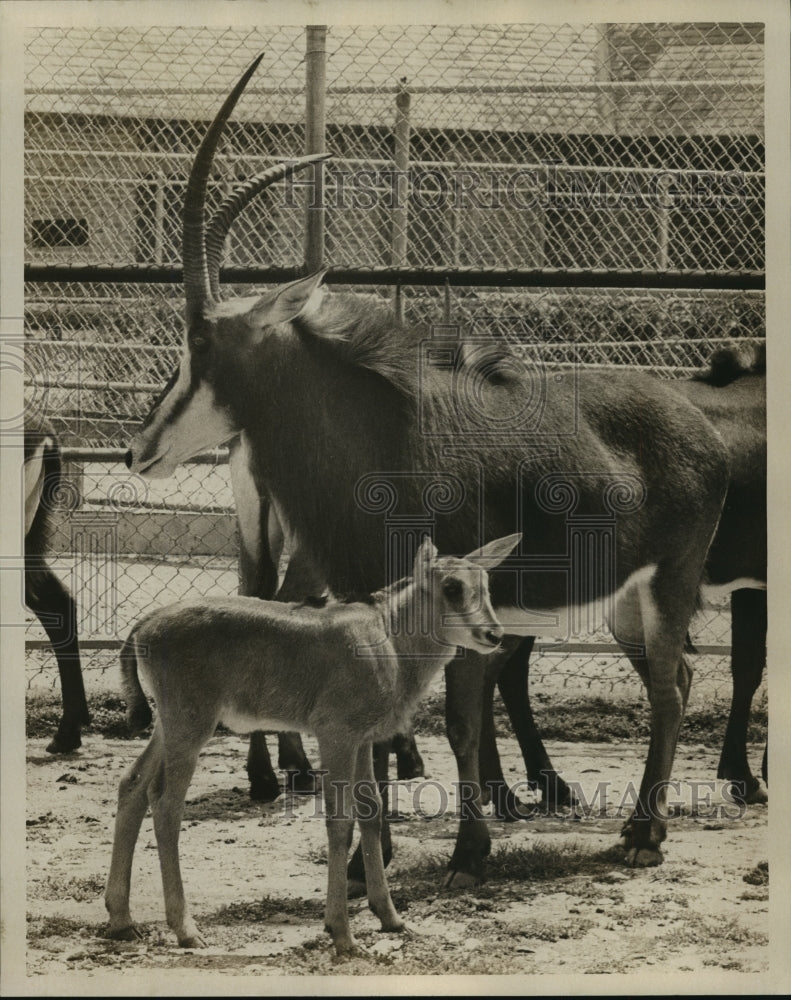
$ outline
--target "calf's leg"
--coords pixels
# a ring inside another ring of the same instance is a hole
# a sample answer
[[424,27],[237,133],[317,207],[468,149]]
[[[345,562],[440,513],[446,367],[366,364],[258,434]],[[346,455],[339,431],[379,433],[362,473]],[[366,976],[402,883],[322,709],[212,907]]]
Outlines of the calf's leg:
[[111,864],[105,891],[105,905],[109,915],[109,937],[121,940],[133,940],[140,936],[132,919],[129,906],[133,857],[141,825],[148,807],[148,793],[155,776],[161,774],[163,763],[163,751],[160,731],[156,725],[146,748],[122,778],[119,788]]

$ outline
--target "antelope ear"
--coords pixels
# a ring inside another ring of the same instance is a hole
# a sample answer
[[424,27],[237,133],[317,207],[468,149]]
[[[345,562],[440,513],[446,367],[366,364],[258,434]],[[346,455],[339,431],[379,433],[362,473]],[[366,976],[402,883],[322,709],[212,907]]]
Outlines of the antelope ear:
[[516,533],[492,541],[469,553],[466,558],[487,570],[498,566],[517,546],[522,538],[522,533]]
[[290,283],[280,288],[275,293],[264,296],[253,306],[250,314],[259,325],[272,326],[293,320],[299,317],[308,318],[319,310],[325,293],[322,283],[328,269],[324,268],[313,274]]
[[423,578],[426,574],[432,562],[436,559],[438,552],[429,535],[426,535],[421,543],[416,554],[413,567],[413,578],[417,580]]

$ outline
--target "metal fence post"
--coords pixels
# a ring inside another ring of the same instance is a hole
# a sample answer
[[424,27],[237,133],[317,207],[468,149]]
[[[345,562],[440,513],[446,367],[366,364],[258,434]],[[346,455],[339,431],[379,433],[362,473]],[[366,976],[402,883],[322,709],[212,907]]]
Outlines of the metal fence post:
[[[598,83],[607,84],[612,82],[611,50],[608,33],[608,28],[606,24],[596,25],[595,66],[595,78]],[[615,133],[615,116],[614,91],[607,86],[603,86],[599,90],[597,97],[597,106],[603,133]]]
[[163,170],[159,168],[156,173],[155,188],[154,247],[154,260],[157,265],[161,265],[164,261],[165,245],[165,236],[164,232],[165,220],[165,191],[166,177]]
[[[391,242],[391,266],[406,266],[408,251],[408,186],[410,127],[410,112],[411,96],[406,86],[406,78],[398,82],[399,86],[396,96],[396,113],[394,133],[394,149],[395,175],[393,188],[394,200],[392,215]],[[394,305],[397,317],[403,319],[403,299],[398,285],[395,294]]]
[[[305,154],[321,153],[325,151],[326,93],[326,44],[327,26],[309,24],[306,28],[306,117]],[[324,255],[325,210],[323,191],[323,163],[313,164],[314,185],[306,205],[306,218],[304,256],[305,269],[308,273],[318,270],[323,265]]]

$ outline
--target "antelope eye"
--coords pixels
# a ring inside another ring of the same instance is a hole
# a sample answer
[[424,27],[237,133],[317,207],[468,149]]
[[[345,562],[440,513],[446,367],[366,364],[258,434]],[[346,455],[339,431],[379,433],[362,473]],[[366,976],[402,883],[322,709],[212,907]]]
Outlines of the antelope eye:
[[450,599],[455,599],[460,598],[463,592],[463,584],[457,579],[448,579],[443,584],[443,592],[446,597]]

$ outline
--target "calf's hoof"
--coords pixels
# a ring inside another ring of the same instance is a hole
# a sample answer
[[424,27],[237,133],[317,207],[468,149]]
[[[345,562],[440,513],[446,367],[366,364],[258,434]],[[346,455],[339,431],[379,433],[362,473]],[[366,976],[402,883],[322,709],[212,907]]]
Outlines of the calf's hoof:
[[135,941],[143,939],[143,934],[134,924],[124,927],[115,929],[111,928],[107,932],[106,937],[111,940],[124,941]]
[[334,935],[330,927],[325,924],[325,931],[331,936],[336,955],[336,959],[346,959],[361,954],[361,948],[350,934],[344,934]]
[[202,935],[198,931],[198,933],[188,935],[179,939],[179,947],[186,949],[196,949],[205,948],[207,945],[206,941]]

